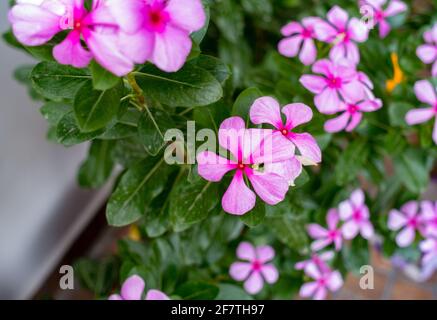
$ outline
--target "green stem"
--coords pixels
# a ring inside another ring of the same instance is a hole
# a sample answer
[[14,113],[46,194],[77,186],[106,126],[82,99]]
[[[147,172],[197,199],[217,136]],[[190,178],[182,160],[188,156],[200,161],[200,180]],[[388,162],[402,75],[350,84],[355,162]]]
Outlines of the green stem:
[[132,89],[134,93],[135,98],[138,103],[139,106],[143,109],[147,107],[146,102],[146,100],[144,96],[143,91],[139,86],[136,81],[134,73],[129,73],[127,76],[127,80]]

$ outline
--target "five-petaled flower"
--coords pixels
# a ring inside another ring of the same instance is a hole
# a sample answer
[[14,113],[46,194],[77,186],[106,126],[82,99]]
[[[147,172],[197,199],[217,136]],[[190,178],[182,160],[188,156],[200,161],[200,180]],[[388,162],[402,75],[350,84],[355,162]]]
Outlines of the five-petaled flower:
[[395,231],[402,229],[396,236],[396,242],[399,247],[407,247],[413,243],[415,239],[416,235],[416,231],[422,231],[422,218],[419,212],[419,206],[418,202],[414,201],[410,201],[401,207],[400,211],[394,209],[389,212],[388,227],[389,229]]
[[329,270],[329,266],[327,262],[333,259],[335,255],[333,251],[326,251],[321,253],[317,253],[313,252],[308,260],[301,261],[296,263],[295,265],[295,269],[298,270],[303,270],[305,271],[309,266],[313,265],[319,269],[323,271],[325,270]]
[[342,248],[342,236],[341,229],[338,225],[339,221],[339,215],[336,209],[329,209],[326,219],[328,227],[327,229],[317,224],[309,224],[307,227],[308,233],[312,238],[317,240],[312,243],[311,248],[314,251],[318,251],[322,249],[331,244],[335,244],[335,250],[338,251]]
[[247,242],[243,242],[239,244],[236,254],[238,258],[246,262],[235,262],[230,266],[230,270],[229,272],[232,278],[237,281],[245,281],[244,286],[245,290],[250,294],[258,294],[262,289],[265,281],[270,284],[275,283],[278,279],[278,272],[275,266],[269,262],[274,259],[275,255],[273,248],[267,245],[259,246],[255,247],[251,244]]
[[312,297],[316,300],[322,300],[326,299],[328,292],[334,292],[340,289],[343,285],[343,280],[339,271],[328,269],[322,270],[314,265],[310,265],[309,267],[305,269],[305,274],[315,280],[314,281],[303,284],[299,292],[299,295],[304,298]]
[[[128,278],[124,282],[121,289],[120,294],[112,294],[107,300],[142,300],[143,293],[145,288],[145,283],[143,279],[137,275],[133,275]],[[145,300],[169,300],[168,296],[162,292],[158,290],[150,289],[146,295]]]
[[437,24],[434,24],[431,30],[426,31],[423,36],[426,43],[418,47],[416,52],[418,57],[420,58],[423,63],[428,64],[433,64],[432,69],[432,76],[437,76]]

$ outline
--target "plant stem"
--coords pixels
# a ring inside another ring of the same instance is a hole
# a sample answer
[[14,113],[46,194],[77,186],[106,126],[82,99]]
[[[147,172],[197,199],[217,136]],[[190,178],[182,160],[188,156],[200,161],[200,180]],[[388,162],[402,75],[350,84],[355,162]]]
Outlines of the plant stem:
[[146,100],[145,98],[142,90],[137,83],[135,78],[134,73],[129,73],[127,76],[127,80],[131,87],[134,92],[135,97],[138,104],[140,106],[143,108],[147,107],[146,104]]

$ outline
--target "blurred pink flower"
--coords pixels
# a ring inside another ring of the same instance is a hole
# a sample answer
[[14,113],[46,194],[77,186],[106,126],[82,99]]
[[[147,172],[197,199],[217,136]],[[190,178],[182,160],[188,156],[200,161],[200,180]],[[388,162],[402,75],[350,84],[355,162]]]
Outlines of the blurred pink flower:
[[354,238],[360,233],[362,237],[368,240],[374,235],[374,229],[369,219],[370,216],[368,208],[365,203],[365,197],[363,191],[358,189],[351,193],[350,199],[349,199],[340,203],[339,207],[339,211],[341,219],[345,221],[342,227],[342,231],[344,238],[349,240]]
[[206,17],[201,0],[108,0],[112,13],[126,35],[122,39],[122,47],[125,48],[124,53],[136,63],[142,63],[149,61],[153,63],[159,68],[167,72],[174,72],[179,70],[184,64],[192,48],[192,41],[190,37],[191,33],[199,30],[205,25]]
[[340,110],[343,99],[358,101],[365,97],[365,92],[363,84],[358,80],[357,73],[355,66],[344,60],[339,60],[335,62],[325,59],[316,62],[312,67],[312,72],[321,75],[303,75],[300,79],[301,84],[307,89],[316,95],[314,101],[317,108],[321,113],[328,114],[334,114]]
[[321,270],[314,265],[310,265],[305,271],[306,275],[310,277],[316,281],[303,284],[299,292],[299,295],[304,298],[313,297],[314,300],[322,300],[326,299],[328,292],[334,292],[339,290],[343,285],[343,280],[340,272],[331,270]]
[[[126,279],[122,286],[120,294],[114,294],[109,297],[108,300],[142,300],[142,296],[145,288],[145,284],[143,279],[137,275],[133,275]],[[158,290],[149,290],[146,295],[146,300],[169,300],[168,296],[162,292]]]
[[432,236],[437,237],[437,202],[427,201],[423,201],[421,204],[421,215],[422,221],[424,224],[424,228],[425,228],[424,232],[426,236]]
[[326,219],[328,227],[327,229],[317,224],[309,224],[307,227],[308,234],[314,239],[316,239],[311,246],[312,251],[318,251],[322,249],[331,244],[335,244],[335,250],[338,251],[342,248],[342,236],[341,229],[338,225],[339,221],[339,215],[336,209],[329,209]]
[[317,50],[314,41],[316,37],[314,30],[315,25],[323,20],[319,18],[315,17],[305,17],[301,23],[297,22],[291,22],[283,27],[280,31],[285,38],[281,40],[278,46],[278,49],[281,54],[287,57],[295,57],[299,54],[300,61],[305,65],[310,65],[315,62],[317,55]]
[[247,242],[243,242],[239,244],[236,254],[238,258],[248,262],[234,262],[230,267],[230,276],[237,281],[244,281],[244,289],[250,294],[258,294],[262,289],[265,281],[270,284],[275,283],[278,279],[278,272],[275,266],[269,262],[274,259],[275,255],[274,249],[270,246],[267,245],[254,247],[253,245]]
[[435,77],[437,76],[437,24],[434,24],[431,30],[425,31],[424,36],[425,44],[418,47],[416,51],[417,55],[423,63],[428,64],[433,64],[432,71],[432,76]]
[[379,25],[379,34],[380,38],[385,38],[391,30],[391,27],[387,19],[394,16],[406,11],[408,7],[404,2],[397,0],[390,0],[386,7],[387,0],[359,0],[361,6],[368,5],[372,7],[373,11],[374,26]]
[[360,43],[366,41],[368,37],[368,28],[359,19],[355,18],[349,19],[348,13],[343,9],[338,6],[334,6],[327,14],[327,20],[316,24],[314,29],[317,37],[320,41],[326,42],[333,45],[333,46],[330,52],[330,58],[333,60],[344,58],[355,64],[358,64],[360,60],[360,54],[356,42]]
[[[431,107],[427,108],[414,109],[409,111],[406,116],[406,122],[410,125],[414,125],[426,122],[432,119],[437,117],[437,98],[435,89],[429,81],[425,80],[422,80],[415,83],[415,87],[414,88],[417,99],[422,102],[429,105]],[[437,144],[437,121],[435,121],[433,132],[432,136],[435,143]]]
[[414,201],[410,201],[401,207],[400,211],[394,209],[390,211],[389,215],[388,224],[388,228],[393,231],[397,231],[403,229],[396,235],[396,242],[399,247],[407,247],[413,243],[415,239],[416,235],[416,231],[421,230],[422,219],[419,213],[419,206],[418,202]]
[[298,270],[304,270],[304,271],[310,266],[314,266],[323,271],[325,271],[329,270],[329,265],[328,267],[327,261],[329,261],[333,259],[335,255],[333,251],[326,251],[322,253],[312,253],[310,259],[298,262],[295,265],[295,269]]
[[[124,76],[133,69],[134,63],[122,54],[118,45],[120,33],[119,28],[109,11],[106,2],[99,0],[94,0],[89,13],[84,6],[84,0],[21,0],[9,11],[9,17],[15,37],[23,44],[29,46],[38,46],[44,44],[53,38],[56,34],[65,30],[69,30],[67,37],[53,49],[53,55],[59,63],[81,68],[86,67],[93,58],[102,66],[118,76]],[[82,41],[86,44],[88,49],[83,48]]]
[[[289,188],[287,178],[277,171],[276,165],[283,166],[280,162],[287,161],[293,158],[295,150],[294,145],[280,134],[276,134],[272,130],[256,129],[245,129],[245,121],[239,117],[232,117],[223,121],[219,130],[219,143],[221,147],[229,151],[232,159],[226,159],[209,151],[200,152],[197,157],[199,175],[208,181],[219,182],[227,172],[235,171],[232,181],[222,199],[222,208],[228,213],[236,215],[242,215],[253,209],[256,202],[256,194],[266,203],[273,205],[283,201]],[[245,183],[244,176],[250,181],[256,193],[252,191]],[[262,171],[257,167],[263,165]]]
[[422,264],[426,265],[432,261],[433,260],[437,259],[437,238],[432,237],[424,240],[420,242],[419,247],[423,254],[422,260]]
[[[303,124],[307,123],[312,120],[313,114],[311,108],[301,103],[288,104],[281,109],[279,104],[273,97],[261,97],[254,102],[250,109],[250,118],[253,124],[270,124],[277,129],[273,131],[282,139],[291,141],[296,146],[301,155],[296,157],[300,162],[294,157],[285,162],[290,169],[285,171],[289,173],[287,177],[291,184],[299,174],[302,172],[301,163],[315,165],[321,162],[322,157],[320,148],[313,136],[308,133],[298,133],[292,132],[295,128]],[[286,117],[285,124],[281,117],[281,111]]]
[[382,107],[382,102],[380,99],[368,100],[362,100],[353,102],[353,100],[345,100],[349,102],[342,102],[339,111],[343,113],[336,118],[326,121],[324,127],[327,132],[333,133],[345,130],[349,132],[353,131],[360,123],[362,119],[364,112],[372,112],[376,111]]

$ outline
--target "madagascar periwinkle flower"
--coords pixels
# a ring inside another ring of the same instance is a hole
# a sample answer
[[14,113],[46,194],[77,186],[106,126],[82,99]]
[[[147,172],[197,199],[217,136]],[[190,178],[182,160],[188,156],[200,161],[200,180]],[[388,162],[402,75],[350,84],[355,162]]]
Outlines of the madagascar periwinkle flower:
[[167,72],[174,72],[179,70],[184,64],[192,48],[191,33],[200,30],[204,25],[206,21],[206,15],[201,0],[109,0],[111,11],[124,33],[121,39],[121,45],[125,54],[136,63],[142,63],[149,61],[153,63],[161,69]]
[[[322,158],[321,151],[314,137],[308,133],[297,133],[292,131],[297,127],[312,120],[313,114],[311,108],[304,104],[300,103],[289,104],[281,108],[278,102],[273,97],[261,97],[254,102],[250,109],[250,118],[253,124],[270,124],[275,128],[274,133],[279,139],[283,139],[291,141],[299,151],[300,154],[297,158],[304,164],[308,164],[315,165],[321,162]],[[292,182],[300,174],[301,170],[299,162],[295,163],[295,158],[289,159],[290,174],[289,178]],[[285,115],[286,121],[282,121],[281,113]]]
[[407,247],[413,243],[416,236],[416,232],[421,230],[422,218],[419,213],[419,206],[418,202],[414,201],[410,201],[401,207],[400,211],[394,209],[390,211],[389,215],[388,224],[388,228],[393,231],[397,231],[401,230],[396,237],[396,242],[399,247]]
[[334,244],[335,246],[335,250],[338,251],[342,248],[342,234],[341,229],[339,225],[339,215],[337,209],[329,209],[326,219],[328,227],[329,228],[325,228],[317,224],[309,224],[307,227],[308,234],[315,240],[311,245],[311,249],[314,251],[318,251],[324,248],[329,245]]
[[358,101],[365,98],[365,92],[363,84],[359,80],[356,69],[354,65],[345,60],[329,61],[331,60],[323,59],[316,62],[312,67],[312,72],[319,75],[303,75],[300,79],[301,84],[307,89],[316,95],[314,99],[314,103],[320,112],[326,114],[333,114],[339,111],[341,107],[342,101],[346,99],[354,101]]
[[330,58],[333,60],[344,58],[355,64],[358,64],[360,60],[360,54],[356,43],[366,42],[368,35],[368,28],[359,19],[355,18],[349,19],[348,13],[338,6],[334,6],[327,14],[327,21],[323,21],[315,25],[315,32],[319,40],[333,45],[333,46],[330,52]]
[[365,199],[364,192],[360,189],[356,189],[358,190],[353,191],[349,199],[340,203],[339,207],[339,211],[340,217],[344,222],[342,229],[342,233],[345,239],[354,239],[359,233],[364,238],[368,240],[374,235],[374,230],[373,226],[369,220],[370,215],[369,210],[365,203]]
[[425,44],[418,47],[416,52],[418,57],[420,58],[423,63],[428,64],[433,64],[432,69],[432,76],[437,76],[437,24],[434,24],[431,30],[426,31],[423,36],[425,41]]
[[264,281],[270,284],[275,283],[278,279],[278,272],[275,266],[269,262],[273,260],[275,256],[274,249],[270,246],[266,245],[254,247],[253,245],[248,242],[241,242],[238,247],[236,254],[239,259],[244,260],[244,262],[234,262],[230,267],[229,273],[232,278],[237,281],[244,281],[244,289],[250,294],[256,294],[260,292],[264,285]]
[[[94,0],[90,12],[84,7],[84,0],[19,0],[16,5],[12,7],[9,13],[9,20],[12,25],[13,32],[18,41],[27,46],[37,46],[45,44],[57,34],[68,29],[68,34],[64,40],[53,48],[53,56],[59,63],[80,68],[86,67],[93,58],[102,66],[118,76],[123,76],[132,70],[134,65],[132,61],[122,54],[119,45],[121,32],[118,25],[109,10],[106,2],[101,0]],[[83,46],[82,41],[86,44],[87,48]],[[125,8],[122,12],[126,12]]]
[[[425,80],[417,81],[414,87],[415,93],[418,100],[430,106],[429,108],[425,108],[415,109],[409,111],[406,116],[406,122],[410,125],[414,125],[426,122],[434,118],[437,118],[437,98],[435,89],[429,81]],[[436,119],[434,126],[432,137],[435,143],[437,144],[437,121]]]
[[314,26],[322,20],[316,17],[305,17],[301,23],[297,22],[291,22],[283,27],[280,31],[285,38],[281,40],[278,46],[278,51],[283,55],[287,57],[295,57],[298,55],[301,62],[305,65],[310,65],[315,62],[317,55],[317,51],[314,40],[316,37],[314,30]]
[[314,265],[310,265],[309,267],[305,269],[305,274],[309,277],[315,280],[314,281],[303,284],[299,292],[299,295],[304,298],[308,298],[311,297],[315,300],[322,300],[326,299],[328,292],[335,292],[339,290],[343,285],[343,280],[341,275],[339,271],[328,269],[322,270],[318,268]]
[[372,112],[376,111],[382,107],[382,102],[380,99],[368,100],[357,100],[359,101],[350,100],[346,98],[345,101],[340,104],[339,112],[342,114],[333,119],[326,121],[324,127],[327,132],[333,133],[345,130],[349,132],[353,131],[360,123],[362,119],[364,112]]
[[427,201],[423,201],[421,204],[421,214],[422,220],[425,226],[425,228],[424,233],[428,236],[432,236],[437,237],[437,202]]
[[360,0],[359,3],[361,6],[368,5],[372,7],[373,11],[373,15],[374,23],[373,27],[378,25],[379,29],[379,34],[380,38],[385,38],[389,33],[391,29],[390,24],[387,19],[394,16],[398,15],[403,12],[407,11],[407,6],[404,2],[397,0],[393,0],[389,1],[385,0]]
[[329,266],[328,266],[327,262],[333,259],[335,255],[333,251],[324,251],[326,252],[318,253],[314,253],[316,252],[311,253],[311,255],[310,259],[298,262],[295,265],[295,269],[298,270],[304,270],[304,271],[310,266],[314,266],[321,270],[329,270]]
[[[109,297],[108,300],[142,300],[142,298],[145,286],[145,282],[139,275],[133,275],[128,278],[124,282],[121,289],[120,294],[114,294]],[[147,292],[145,300],[169,300],[169,297],[161,291],[152,289]]]
[[[276,164],[283,168],[282,162],[287,161],[293,158],[295,150],[293,143],[278,134],[274,134],[272,130],[262,129],[246,129],[244,120],[239,117],[232,117],[223,121],[219,130],[219,145],[230,152],[230,159],[223,158],[210,151],[205,151],[198,154],[197,158],[199,175],[208,181],[219,182],[227,172],[234,171],[234,176],[222,199],[222,208],[228,213],[236,215],[243,215],[254,208],[256,201],[256,193],[265,202],[271,205],[275,205],[283,200],[289,188],[288,178],[277,172]],[[244,177],[248,178],[255,192],[246,185]]]

